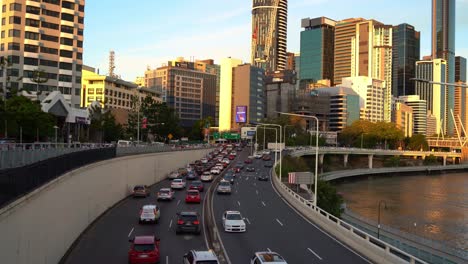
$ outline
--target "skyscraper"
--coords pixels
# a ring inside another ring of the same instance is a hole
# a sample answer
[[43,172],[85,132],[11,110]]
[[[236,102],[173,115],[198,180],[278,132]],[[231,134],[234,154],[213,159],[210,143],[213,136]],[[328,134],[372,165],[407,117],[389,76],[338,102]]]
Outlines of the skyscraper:
[[466,73],[467,75],[467,62],[466,58],[460,56],[456,56],[458,57],[455,57],[455,82],[467,82]]
[[[7,76],[0,76],[1,86],[5,85],[10,89],[23,89],[35,93],[41,91],[45,92],[60,91],[68,103],[73,107],[80,107],[82,61],[83,51],[84,14],[85,0],[40,1],[12,0],[2,0],[0,52],[0,58],[7,58],[11,64],[7,72],[10,82],[6,81]],[[42,78],[35,78],[39,74]]]
[[325,17],[320,17],[312,19],[308,18],[302,19],[301,25],[305,30],[301,32],[300,43],[300,52],[302,58],[300,68],[300,79],[306,81],[315,82],[319,80],[328,79],[333,83],[334,37],[336,21]]
[[285,69],[287,61],[287,48],[286,44],[287,38],[287,0],[253,0],[252,17],[252,35],[251,58],[251,64],[260,68],[263,68],[267,73]]
[[[446,83],[455,83],[455,8],[456,0],[432,0],[432,59],[441,59],[445,60],[447,64],[446,71]],[[446,88],[446,112],[454,109],[454,86],[447,85]],[[447,119],[447,132],[449,135],[453,135],[454,124],[452,118]]]
[[[427,124],[428,118],[427,120],[428,115],[427,104],[426,100],[420,99],[419,95],[409,95],[405,96],[399,96],[399,100],[403,101],[405,104],[412,107],[413,115],[413,134],[418,134],[427,135]],[[433,134],[428,134],[431,135]]]
[[231,130],[232,107],[233,79],[233,68],[243,63],[240,59],[225,58],[221,60],[220,86],[219,97],[219,131],[227,131]]
[[415,94],[415,83],[410,79],[415,77],[415,64],[420,58],[420,32],[416,31],[413,26],[405,23],[393,27],[393,42],[392,65],[392,72],[393,76],[392,85],[392,95],[395,97]]

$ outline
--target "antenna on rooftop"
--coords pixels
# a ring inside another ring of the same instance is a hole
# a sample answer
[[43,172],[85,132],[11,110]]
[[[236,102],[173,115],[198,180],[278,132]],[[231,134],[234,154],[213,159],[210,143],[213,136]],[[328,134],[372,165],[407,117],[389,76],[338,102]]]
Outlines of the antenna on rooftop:
[[109,56],[109,76],[111,77],[115,77],[115,72],[114,74],[115,66],[115,52],[112,50],[111,49]]

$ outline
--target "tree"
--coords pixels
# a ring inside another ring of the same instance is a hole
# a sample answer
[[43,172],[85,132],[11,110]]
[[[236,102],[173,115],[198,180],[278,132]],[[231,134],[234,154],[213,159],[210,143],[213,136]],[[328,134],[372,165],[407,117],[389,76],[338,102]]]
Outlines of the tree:
[[328,182],[319,179],[317,189],[317,205],[324,210],[338,218],[340,217],[342,212],[343,212],[342,208],[343,200],[342,196],[338,194],[335,187]]
[[429,148],[425,135],[419,134],[415,134],[407,140],[407,146],[406,146],[408,150],[413,150],[418,151],[422,149],[423,150],[428,150]]
[[341,144],[348,146],[371,148],[374,148],[379,146],[382,148],[395,148],[404,138],[403,132],[392,123],[382,122],[378,122],[374,123],[366,120],[359,120],[354,122],[351,126],[346,127],[339,136],[339,140]]
[[91,123],[89,128],[90,140],[96,142],[109,142],[116,141],[120,139],[123,133],[123,129],[121,125],[117,123],[114,116],[109,109],[103,109],[97,105],[93,105],[89,108]]
[[214,123],[213,117],[210,116],[203,119],[196,121],[191,130],[189,134],[189,137],[193,140],[204,140],[205,137],[204,132],[205,129],[211,127]]

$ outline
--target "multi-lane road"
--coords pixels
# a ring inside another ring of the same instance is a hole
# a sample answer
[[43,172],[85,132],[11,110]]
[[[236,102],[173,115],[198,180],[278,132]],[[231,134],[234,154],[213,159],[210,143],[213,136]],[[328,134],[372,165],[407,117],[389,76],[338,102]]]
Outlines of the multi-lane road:
[[[273,189],[271,181],[265,182],[257,181],[256,177],[257,173],[269,174],[270,168],[265,168],[263,160],[257,159],[251,164],[246,164],[243,170],[237,176],[230,195],[213,194],[213,212],[223,245],[229,259],[232,264],[248,263],[254,252],[271,250],[280,253],[290,264],[315,263],[369,263],[366,259],[356,254],[303,218],[286,204]],[[185,210],[196,211],[202,214],[203,204],[184,204],[185,191],[176,191],[175,200],[168,202],[156,202],[155,193],[161,188],[170,186],[170,181],[166,180],[151,186],[151,196],[147,198],[136,199],[128,198],[122,201],[105,214],[89,228],[64,260],[65,264],[86,263],[127,263],[127,255],[130,244],[127,240],[136,235],[154,234],[161,239],[161,264],[181,263],[183,255],[191,249],[206,250],[205,234],[203,229],[201,235],[175,235],[176,213]],[[222,213],[227,210],[239,210],[247,220],[247,233],[227,233],[223,231],[221,219]],[[155,225],[138,225],[138,212],[142,205],[155,203],[161,207],[161,217],[159,223]],[[247,158],[248,153],[245,149],[234,162],[243,161]],[[246,172],[247,165],[256,167],[256,172]],[[210,184],[205,183],[205,190],[202,194],[203,199]]]

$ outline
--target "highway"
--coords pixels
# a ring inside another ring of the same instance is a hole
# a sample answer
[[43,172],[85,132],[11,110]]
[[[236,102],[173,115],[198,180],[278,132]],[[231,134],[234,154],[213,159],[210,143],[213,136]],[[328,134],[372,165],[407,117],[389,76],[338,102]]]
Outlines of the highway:
[[[206,250],[203,228],[201,235],[182,234],[180,235],[175,235],[176,213],[184,210],[195,211],[202,213],[202,204],[185,204],[185,190],[176,190],[175,199],[171,201],[156,201],[156,191],[162,188],[170,186],[170,180],[165,180],[151,187],[151,195],[146,198],[136,198],[130,197],[122,201],[111,209],[86,231],[80,240],[72,250],[63,263],[70,264],[95,263],[128,263],[128,252],[130,244],[127,239],[136,235],[156,235],[160,240],[161,264],[172,263],[180,263],[184,254],[193,249],[202,250]],[[146,204],[157,204],[160,206],[161,216],[159,222],[154,225],[148,224],[142,225],[138,223],[138,216],[140,207]],[[202,194],[203,198],[210,183],[204,183],[205,190]],[[187,186],[191,182],[187,180]]]
[[[262,159],[255,159],[252,165],[256,168],[256,172],[246,172],[245,167],[237,177],[231,195],[215,195],[213,199],[214,211],[223,244],[231,264],[248,263],[255,251],[275,251],[284,257],[288,263],[295,264],[308,263],[369,263],[367,260],[357,255],[301,217],[282,200],[272,187],[271,180],[267,182],[256,180],[256,173],[270,174],[270,168],[265,168]],[[247,233],[227,233],[223,231],[221,217],[225,210],[239,210],[246,219]],[[240,157],[241,162],[247,157],[248,153],[244,150]]]

